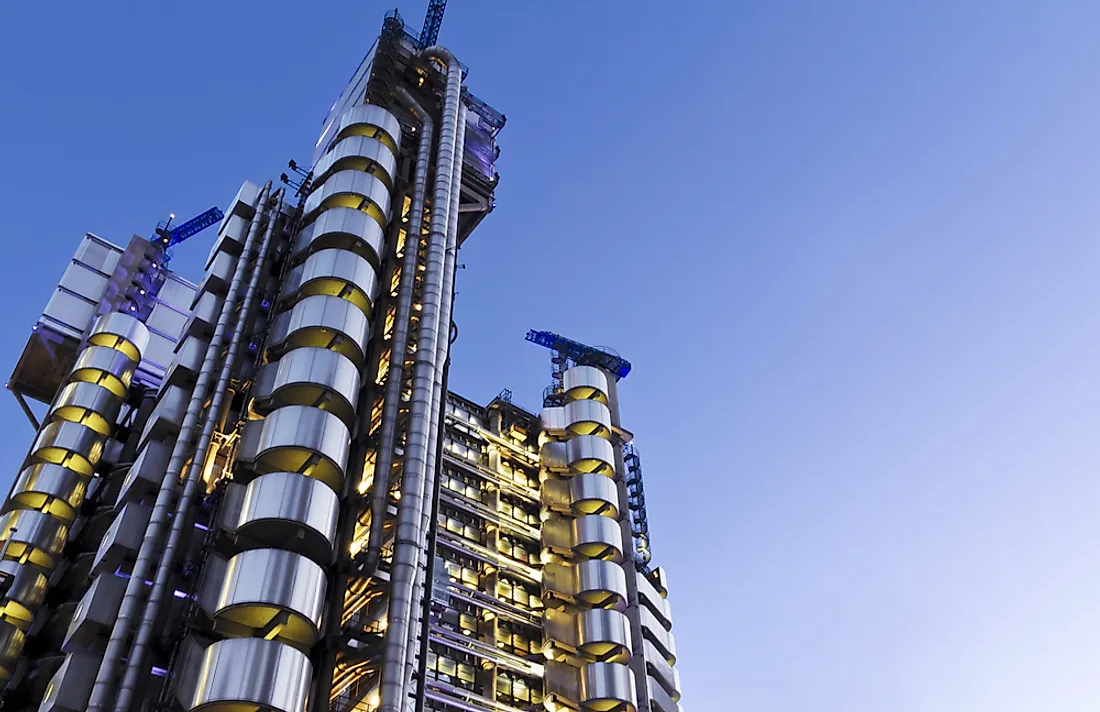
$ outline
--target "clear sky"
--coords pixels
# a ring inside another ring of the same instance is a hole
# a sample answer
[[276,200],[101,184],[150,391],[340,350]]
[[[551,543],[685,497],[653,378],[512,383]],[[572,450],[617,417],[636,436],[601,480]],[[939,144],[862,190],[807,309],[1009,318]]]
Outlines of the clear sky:
[[[686,712],[1095,712],[1100,706],[1100,440],[1100,328],[1096,307],[1100,277],[1100,42],[1100,4],[1084,2],[975,1],[495,2],[452,0],[440,38],[470,67],[470,89],[506,113],[498,206],[461,253],[453,388],[484,403],[505,386],[532,409],[549,379],[548,353],[522,340],[527,328],[547,329],[618,349],[635,367],[621,388],[625,418],[642,452],[656,561],[669,571]],[[83,231],[124,242],[132,232],[147,234],[170,210],[183,218],[229,201],[241,181],[278,176],[288,158],[307,160],[321,120],[377,32],[388,2],[5,3],[0,12],[0,202],[1,278],[10,300],[0,314],[0,368],[10,369]],[[1,398],[1,478],[13,477],[32,433],[12,398]],[[175,265],[194,276],[213,236],[206,233],[180,251]],[[424,2],[400,2],[404,17],[419,27]]]

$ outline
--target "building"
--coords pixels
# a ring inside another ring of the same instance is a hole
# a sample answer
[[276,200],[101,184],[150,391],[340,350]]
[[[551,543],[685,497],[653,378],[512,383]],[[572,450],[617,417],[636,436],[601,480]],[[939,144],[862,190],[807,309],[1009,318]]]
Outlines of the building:
[[[0,516],[0,672],[5,710],[337,712],[420,709],[506,712],[530,709],[675,712],[679,695],[665,577],[650,561],[639,464],[618,413],[617,382],[630,366],[614,356],[543,332],[534,339],[552,348],[554,372],[541,414],[527,412],[502,395],[484,407],[447,391],[456,250],[493,206],[497,136],[505,118],[462,87],[466,70],[446,49],[423,46],[393,15],[325,123],[310,169],[286,185],[245,183],[225,211],[117,245],[87,234],[34,329],[8,384],[37,431]],[[169,270],[170,249],[208,222],[218,233],[197,285]],[[30,401],[47,404],[41,423]]]

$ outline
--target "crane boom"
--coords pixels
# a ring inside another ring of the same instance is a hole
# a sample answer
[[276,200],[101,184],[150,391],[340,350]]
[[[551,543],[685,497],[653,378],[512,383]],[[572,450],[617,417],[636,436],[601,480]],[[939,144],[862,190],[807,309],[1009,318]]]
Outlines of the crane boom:
[[430,0],[427,9],[419,41],[422,47],[428,47],[434,45],[437,40],[443,19],[447,4],[447,0]]

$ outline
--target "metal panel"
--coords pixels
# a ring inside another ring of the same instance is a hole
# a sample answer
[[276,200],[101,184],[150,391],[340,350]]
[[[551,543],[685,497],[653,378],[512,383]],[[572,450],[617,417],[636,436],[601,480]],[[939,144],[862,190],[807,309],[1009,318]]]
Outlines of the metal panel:
[[557,441],[550,441],[543,444],[540,449],[540,464],[547,469],[563,471],[568,469],[568,452],[566,443]]
[[63,291],[58,288],[49,300],[43,312],[42,319],[56,326],[62,331],[78,338],[85,332],[95,315],[95,303]]
[[51,421],[65,421],[82,424],[104,436],[109,435],[115,425],[122,402],[120,398],[107,388],[91,383],[77,381],[64,386],[57,397],[47,419]]
[[25,644],[26,635],[20,628],[9,622],[0,621],[0,681],[9,679],[13,674]]
[[672,699],[677,702],[680,698],[680,686],[678,673],[672,665],[664,659],[661,653],[648,639],[644,639],[642,648],[647,671],[654,679],[658,681]]
[[570,469],[576,473],[592,473],[610,476],[614,476],[615,451],[610,441],[601,437],[593,435],[577,435],[567,441],[568,459]]
[[209,253],[205,267],[207,270],[219,253],[227,253],[235,257],[239,256],[243,250],[243,244],[250,222],[238,214],[230,214],[223,220],[222,225]]
[[47,591],[47,579],[45,575],[30,565],[4,559],[0,564],[0,570],[7,582],[2,598],[3,604],[0,614],[0,619],[6,620],[25,630],[29,628],[34,619],[34,613],[43,602]]
[[601,369],[591,366],[576,366],[565,371],[563,375],[564,390],[571,399],[591,399],[606,403],[609,391],[607,376]]
[[674,665],[676,661],[676,654],[675,639],[673,633],[665,628],[647,607],[642,606],[638,608],[642,632],[643,636],[652,643],[669,665]]
[[232,255],[225,252],[217,252],[209,262],[204,276],[199,285],[198,292],[210,292],[223,297],[227,294],[238,259]]
[[4,558],[24,563],[28,563],[47,571],[53,568],[56,558],[64,548],[68,530],[66,524],[58,518],[43,513],[27,510],[16,510],[0,517],[0,546],[9,541],[4,554]]
[[331,174],[325,182],[314,186],[304,205],[303,214],[309,216],[320,210],[344,207],[350,207],[367,213],[383,227],[387,225],[390,215],[390,191],[382,180],[372,175],[352,170],[345,170]]
[[653,712],[680,712],[680,708],[660,683],[651,676],[647,676],[647,684],[651,705]]
[[557,406],[555,407],[544,407],[541,412],[540,417],[542,430],[551,435],[561,436],[565,434],[567,425],[565,411],[563,407]]
[[191,710],[208,710],[212,712],[238,712],[252,709],[271,710],[277,712],[305,712],[312,673],[312,667],[306,655],[292,647],[278,642],[254,638],[224,640],[207,647],[203,656],[193,699],[185,707]]
[[303,554],[322,564],[328,564],[332,557],[339,512],[339,501],[336,493],[320,481],[297,473],[275,472],[258,477],[247,485],[236,529],[239,545],[248,546],[253,541],[262,546],[276,546]]
[[97,384],[106,388],[119,397],[125,397],[137,364],[126,354],[113,348],[101,346],[89,346],[82,351],[78,357],[69,378],[74,381],[79,381]]
[[322,481],[335,491],[339,491],[343,479],[350,441],[349,431],[340,419],[331,413],[309,406],[288,406],[277,410],[264,420],[258,447],[255,468],[258,473],[283,471],[301,473]]
[[178,435],[185,417],[191,394],[186,390],[178,386],[170,386],[160,392],[157,403],[152,411],[141,436],[140,440],[143,445],[151,439],[158,440]]
[[365,213],[352,208],[333,208],[322,213],[313,221],[300,230],[294,238],[293,253],[292,259],[296,262],[301,262],[311,253],[330,248],[348,250],[360,255],[377,268],[380,264],[385,242],[384,230],[380,224]]
[[372,173],[381,178],[392,188],[396,174],[396,158],[392,150],[378,139],[367,136],[350,136],[339,141],[331,146],[329,150],[315,165],[313,171],[317,183],[323,182],[329,174],[341,170],[350,169]]
[[105,635],[110,631],[118,612],[126,586],[126,581],[109,573],[96,576],[75,609],[61,648],[63,652],[69,653],[100,648],[106,643]]
[[668,602],[660,596],[657,590],[646,576],[640,572],[636,572],[637,588],[640,602],[651,611],[666,629],[671,629],[672,625],[671,611]]
[[49,424],[42,428],[31,449],[31,462],[46,462],[62,465],[76,471],[85,476],[91,476],[103,452],[105,437],[85,425],[63,421],[57,421]]
[[196,380],[207,350],[209,342],[194,336],[188,336],[177,346],[176,354],[166,372],[162,387],[171,386],[179,386],[185,388],[189,388],[193,386]]
[[44,697],[39,708],[39,712],[82,712],[86,709],[100,661],[100,657],[91,653],[80,652],[69,654],[47,685]]
[[[190,310],[190,302],[180,311],[158,301],[155,305],[146,321],[147,326],[156,331],[171,336],[174,343],[186,325],[187,314]],[[147,350],[143,355],[145,359],[149,359],[150,355]]]
[[636,694],[632,672],[625,664],[596,662],[584,665],[581,669],[581,704],[589,710],[620,710],[624,712],[633,712],[636,708]]
[[126,558],[135,556],[142,541],[151,513],[150,509],[139,504],[129,503],[124,506],[106,532],[94,556],[91,569],[93,573],[109,573],[117,569]]
[[380,106],[369,104],[360,104],[352,107],[341,115],[337,132],[337,140],[350,135],[372,135],[356,129],[360,127],[377,127],[383,131],[384,135],[377,137],[382,141],[391,144],[391,149],[397,154],[402,134],[400,124],[393,114]]
[[225,216],[219,226],[219,234],[229,231],[233,216],[238,216],[248,222],[254,214],[261,187],[249,181],[244,181],[233,200],[225,211]]
[[230,558],[215,609],[215,623],[224,633],[237,637],[259,637],[278,640],[308,650],[319,638],[321,619],[325,603],[326,578],[322,567],[302,555],[279,549],[253,549]]
[[265,413],[273,409],[287,405],[308,405],[332,412],[350,427],[354,418],[360,380],[358,369],[349,359],[336,352],[314,347],[307,347],[290,351],[277,362],[266,364],[257,380],[256,412]]
[[607,662],[625,662],[629,660],[631,648],[630,622],[625,614],[616,610],[592,609],[579,612],[575,617],[577,647],[593,660]]
[[[168,273],[156,295],[156,301],[169,306],[180,312],[185,313],[189,312],[193,303],[197,289],[195,285],[174,273]],[[179,333],[178,330],[172,334],[176,337]]]
[[581,474],[570,478],[568,484],[573,511],[578,513],[591,514],[598,514],[614,518],[618,518],[618,489],[614,481],[606,476],[595,474]]
[[349,302],[337,297],[319,295],[307,297],[296,304],[290,312],[281,314],[272,328],[271,349],[274,357],[293,349],[313,346],[333,350],[351,359],[359,367],[365,361],[365,351],[369,336],[369,323],[364,313]]
[[198,294],[196,302],[193,306],[192,312],[185,325],[181,335],[192,335],[207,340],[211,338],[218,318],[220,314],[223,300],[213,293],[209,292],[203,292]]
[[608,517],[597,515],[584,515],[572,520],[573,551],[579,555],[587,558],[621,562],[623,558],[622,531],[618,522]]
[[308,296],[321,294],[340,297],[356,305],[369,317],[379,289],[375,268],[365,259],[350,251],[335,249],[327,249],[312,253],[304,263],[297,266],[288,273],[282,287],[282,298],[292,303]]
[[578,562],[573,566],[574,582],[574,590],[576,597],[594,606],[604,608],[624,608],[627,600],[627,587],[624,569],[616,563],[599,560],[586,560]]
[[115,502],[116,511],[129,502],[139,502],[148,494],[156,492],[160,487],[167,469],[172,448],[168,443],[157,440],[150,440],[145,444],[128,470]]
[[595,435],[609,439],[611,431],[611,415],[608,406],[596,400],[581,399],[569,402],[564,406],[565,416],[569,431],[576,435]]
[[73,470],[54,464],[38,463],[21,470],[5,508],[34,510],[49,514],[69,524],[75,519],[77,510],[83,501],[87,488],[87,479]]
[[88,341],[92,345],[111,347],[121,351],[135,361],[139,361],[148,343],[149,337],[149,331],[143,323],[134,317],[123,313],[116,312],[102,315],[92,327]]

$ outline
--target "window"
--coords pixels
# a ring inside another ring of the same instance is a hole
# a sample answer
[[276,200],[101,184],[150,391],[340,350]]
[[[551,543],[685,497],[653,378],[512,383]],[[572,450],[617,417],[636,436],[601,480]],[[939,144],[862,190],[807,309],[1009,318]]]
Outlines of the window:
[[497,673],[496,688],[497,701],[515,707],[524,707],[541,704],[543,700],[542,681],[535,678],[529,678],[509,670],[500,669]]

